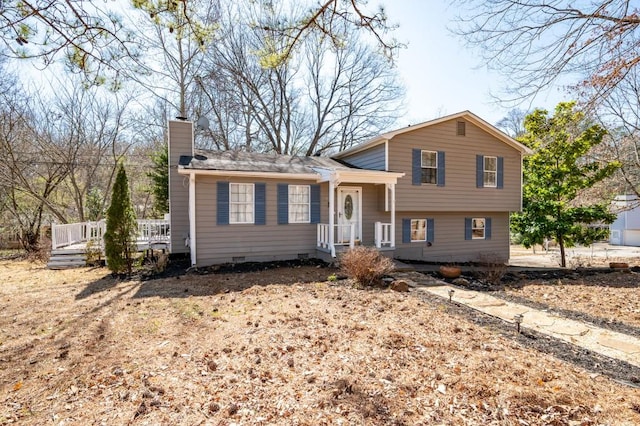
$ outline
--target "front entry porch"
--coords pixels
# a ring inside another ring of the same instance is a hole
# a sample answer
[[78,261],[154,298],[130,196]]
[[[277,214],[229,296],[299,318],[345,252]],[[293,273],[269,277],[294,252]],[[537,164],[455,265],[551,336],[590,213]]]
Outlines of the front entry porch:
[[326,254],[331,258],[335,258],[337,252],[360,245],[372,246],[388,255],[392,255],[395,248],[395,230],[396,226],[395,207],[395,188],[398,178],[405,174],[391,172],[364,170],[334,170],[324,176],[328,186],[328,223],[317,223],[317,252]]

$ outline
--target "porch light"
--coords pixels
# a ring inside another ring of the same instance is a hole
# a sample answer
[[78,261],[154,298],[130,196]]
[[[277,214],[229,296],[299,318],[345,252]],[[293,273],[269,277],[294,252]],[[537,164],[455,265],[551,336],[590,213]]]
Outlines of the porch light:
[[523,320],[523,314],[518,314],[514,316],[514,321],[516,325],[517,329],[517,332],[520,333],[521,324]]

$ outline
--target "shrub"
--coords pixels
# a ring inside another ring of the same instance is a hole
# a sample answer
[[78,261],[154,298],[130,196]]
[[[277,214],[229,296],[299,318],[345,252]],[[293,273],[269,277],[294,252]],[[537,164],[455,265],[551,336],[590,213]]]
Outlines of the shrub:
[[508,269],[504,261],[499,260],[499,256],[492,254],[481,254],[478,258],[478,262],[480,265],[480,277],[487,283],[495,285],[499,285],[501,281]]
[[137,223],[134,209],[131,201],[128,181],[124,166],[120,163],[119,168],[113,188],[111,203],[107,211],[106,218],[106,231],[104,235],[105,249],[105,253],[108,268],[116,273],[120,273],[125,272],[131,275],[137,249],[136,243],[137,227]]
[[340,262],[342,271],[347,275],[355,280],[362,286],[369,286],[380,285],[382,282],[382,277],[393,270],[394,265],[392,260],[383,256],[375,249],[361,246],[349,250],[342,255]]

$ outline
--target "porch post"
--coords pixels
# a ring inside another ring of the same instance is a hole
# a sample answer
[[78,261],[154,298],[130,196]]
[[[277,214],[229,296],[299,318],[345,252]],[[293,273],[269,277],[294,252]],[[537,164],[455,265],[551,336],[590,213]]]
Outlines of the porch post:
[[195,173],[190,173],[189,178],[189,245],[191,264],[195,266],[197,262],[196,251],[196,195],[195,186],[196,184]]
[[334,202],[335,190],[333,178],[330,178],[329,181],[329,229],[328,242],[331,256],[335,258],[334,233]]
[[395,221],[396,223],[395,214],[395,207],[396,203],[395,198],[395,184],[391,184],[389,188],[390,190],[390,196],[391,224],[390,236],[391,242],[391,248],[395,248],[395,227],[396,229]]

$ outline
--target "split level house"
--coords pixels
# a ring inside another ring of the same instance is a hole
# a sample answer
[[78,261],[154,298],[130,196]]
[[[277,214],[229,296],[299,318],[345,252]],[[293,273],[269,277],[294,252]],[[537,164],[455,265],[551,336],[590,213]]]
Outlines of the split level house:
[[527,148],[472,113],[466,111],[383,134],[330,157],[305,157],[229,151],[207,151],[194,149],[194,123],[187,121],[169,121],[170,202],[171,252],[190,254],[192,265],[201,266],[232,262],[283,260],[301,258],[334,259],[342,251],[356,245],[374,246],[385,255],[400,259],[438,262],[507,261],[509,256],[509,212],[521,210],[522,157],[530,152]]

